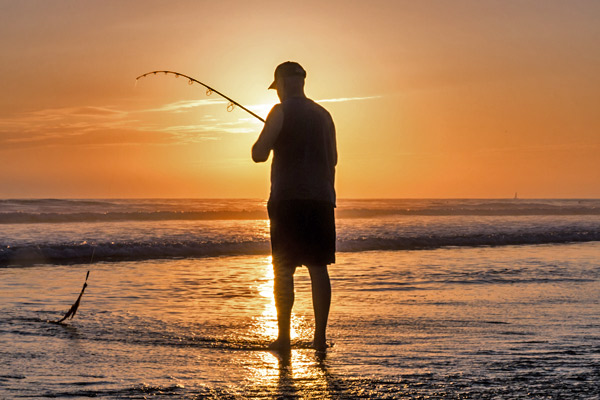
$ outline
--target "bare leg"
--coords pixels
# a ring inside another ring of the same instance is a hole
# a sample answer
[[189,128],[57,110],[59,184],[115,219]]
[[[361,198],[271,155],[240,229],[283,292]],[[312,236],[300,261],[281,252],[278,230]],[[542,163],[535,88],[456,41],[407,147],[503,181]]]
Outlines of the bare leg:
[[322,351],[326,350],[326,330],[331,300],[331,287],[327,267],[326,265],[322,266],[309,266],[308,268],[311,279],[313,307],[315,316],[315,329],[313,345],[315,349]]
[[279,331],[277,340],[268,347],[274,350],[289,350],[291,346],[290,341],[290,334],[291,314],[294,301],[294,277],[295,267],[286,265],[274,265],[274,295],[278,321],[278,329]]

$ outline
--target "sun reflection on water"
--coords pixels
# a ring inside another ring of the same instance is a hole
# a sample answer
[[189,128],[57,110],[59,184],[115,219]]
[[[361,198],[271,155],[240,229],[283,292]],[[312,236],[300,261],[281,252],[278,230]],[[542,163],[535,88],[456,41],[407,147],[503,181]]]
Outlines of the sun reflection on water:
[[278,398],[296,398],[304,393],[318,393],[320,398],[332,398],[331,394],[335,391],[335,383],[332,376],[327,370],[323,358],[317,356],[313,350],[300,349],[293,350],[288,354],[281,354],[273,352],[259,352],[254,362],[248,364],[247,385],[252,387],[263,395],[267,393]]
[[262,299],[263,308],[260,317],[259,325],[257,326],[258,332],[255,332],[260,336],[265,336],[271,339],[277,338],[278,329],[277,324],[277,316],[273,292],[274,283],[273,282],[273,274],[272,257],[269,255],[261,265],[262,279],[259,281],[258,292]]
[[[269,255],[261,265],[262,279],[258,280],[259,283],[257,289],[258,293],[262,297],[263,309],[261,313],[260,320],[255,333],[260,336],[274,339],[278,336],[277,315],[273,292],[274,284],[273,279],[274,277],[272,261],[272,257]],[[297,339],[300,333],[306,325],[305,319],[292,313],[291,322],[290,336],[292,340]]]

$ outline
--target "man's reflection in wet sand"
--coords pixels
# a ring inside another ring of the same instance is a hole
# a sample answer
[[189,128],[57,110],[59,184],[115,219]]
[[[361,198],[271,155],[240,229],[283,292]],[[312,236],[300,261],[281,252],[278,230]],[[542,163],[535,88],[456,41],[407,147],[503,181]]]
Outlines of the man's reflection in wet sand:
[[326,353],[310,351],[292,350],[291,352],[275,353],[278,361],[279,374],[277,383],[276,398],[304,398],[307,394],[309,398],[331,399],[350,398],[344,389],[343,383],[336,378],[329,370],[326,360]]
[[292,368],[292,353],[291,352],[276,352],[278,363],[279,372],[277,386],[276,397],[291,398],[297,398],[298,396],[297,390],[295,386]]

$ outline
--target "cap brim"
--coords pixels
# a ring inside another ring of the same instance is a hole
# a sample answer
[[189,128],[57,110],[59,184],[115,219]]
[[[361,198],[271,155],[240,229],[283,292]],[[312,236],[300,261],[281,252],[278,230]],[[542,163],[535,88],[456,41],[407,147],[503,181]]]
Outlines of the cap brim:
[[270,86],[269,85],[268,89],[276,89],[276,81],[274,80]]

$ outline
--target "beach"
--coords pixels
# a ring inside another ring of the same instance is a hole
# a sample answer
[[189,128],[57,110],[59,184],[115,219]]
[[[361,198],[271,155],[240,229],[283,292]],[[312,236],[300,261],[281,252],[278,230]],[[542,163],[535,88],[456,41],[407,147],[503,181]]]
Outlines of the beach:
[[[264,349],[276,335],[276,320],[272,294],[272,274],[268,246],[268,222],[259,215],[263,203],[256,201],[182,203],[155,200],[144,202],[51,203],[5,203],[1,237],[0,300],[0,365],[0,398],[405,398],[592,399],[600,397],[597,379],[600,374],[600,254],[598,201],[470,201],[449,200],[341,202],[338,208],[338,251],[336,264],[330,267],[333,297],[328,334],[331,347],[324,356],[309,348],[313,327],[309,277],[306,269],[298,269],[293,323],[293,348],[289,358]],[[55,325],[76,299],[89,269],[88,285],[75,318]],[[179,219],[164,216],[173,212]]]

